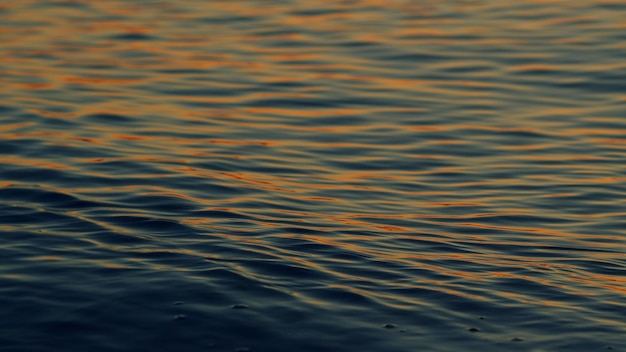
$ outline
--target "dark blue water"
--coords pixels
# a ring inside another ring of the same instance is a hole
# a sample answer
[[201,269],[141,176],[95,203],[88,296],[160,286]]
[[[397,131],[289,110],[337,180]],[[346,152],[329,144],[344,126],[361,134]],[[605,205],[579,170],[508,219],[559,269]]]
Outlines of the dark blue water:
[[121,351],[272,351],[624,351],[626,347],[626,7],[622,1],[479,0],[428,2],[396,0],[324,1],[60,1],[24,0],[0,4],[0,352]]

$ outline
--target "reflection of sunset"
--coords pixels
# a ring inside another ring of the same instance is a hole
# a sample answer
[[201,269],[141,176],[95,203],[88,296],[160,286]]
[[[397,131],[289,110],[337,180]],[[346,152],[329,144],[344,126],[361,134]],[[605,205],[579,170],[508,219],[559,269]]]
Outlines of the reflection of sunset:
[[626,124],[623,117],[625,94],[624,1],[523,0],[516,2],[456,0],[426,3],[407,0],[283,1],[54,1],[26,0],[0,5],[0,136],[0,302],[11,319],[0,323],[0,342],[6,350],[60,352],[67,349],[121,351],[338,351],[565,350],[579,352],[623,347],[624,249]]

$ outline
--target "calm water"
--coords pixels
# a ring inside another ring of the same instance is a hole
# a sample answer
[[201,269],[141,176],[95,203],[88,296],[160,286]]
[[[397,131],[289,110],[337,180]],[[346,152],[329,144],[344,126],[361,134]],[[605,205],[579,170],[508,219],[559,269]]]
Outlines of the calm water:
[[584,351],[626,351],[626,4],[621,0],[520,0],[513,2],[490,0],[413,1],[405,0],[65,1],[23,0],[0,4],[0,352],[214,351]]

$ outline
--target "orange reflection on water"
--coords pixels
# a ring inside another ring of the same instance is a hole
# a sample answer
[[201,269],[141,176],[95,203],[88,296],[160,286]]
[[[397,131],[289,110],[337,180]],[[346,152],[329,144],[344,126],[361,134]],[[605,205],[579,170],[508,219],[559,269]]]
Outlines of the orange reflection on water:
[[135,79],[127,79],[105,78],[100,78],[78,77],[66,77],[62,79],[69,83],[79,83],[89,85],[96,84],[104,84],[121,85],[136,84],[141,82],[141,80]]
[[[64,170],[70,170],[74,168],[63,163],[57,163],[49,161],[41,160],[32,160],[25,158],[13,156],[4,156],[0,159],[0,163],[5,163],[14,166],[21,166],[27,169],[33,169],[44,168]],[[7,184],[11,186],[11,183]]]

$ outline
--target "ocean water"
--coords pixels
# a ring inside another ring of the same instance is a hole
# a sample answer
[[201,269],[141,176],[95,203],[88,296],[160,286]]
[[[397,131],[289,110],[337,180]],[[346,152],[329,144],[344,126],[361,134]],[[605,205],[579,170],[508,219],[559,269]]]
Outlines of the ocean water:
[[152,1],[23,0],[0,3],[0,352],[121,351],[230,352],[395,351],[626,351],[626,3],[620,0],[461,0],[439,1],[320,0]]

